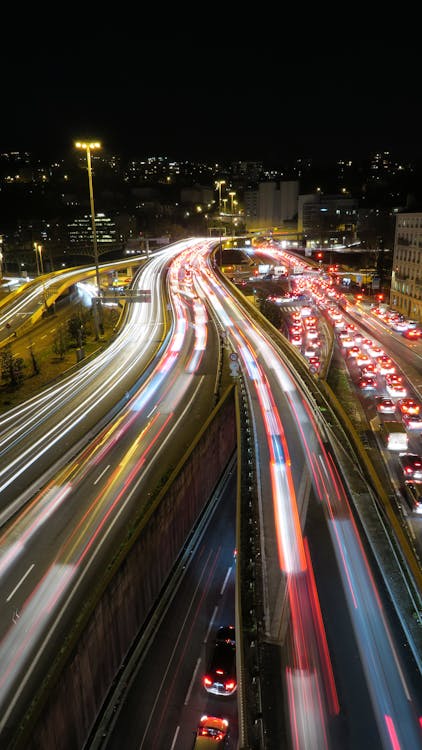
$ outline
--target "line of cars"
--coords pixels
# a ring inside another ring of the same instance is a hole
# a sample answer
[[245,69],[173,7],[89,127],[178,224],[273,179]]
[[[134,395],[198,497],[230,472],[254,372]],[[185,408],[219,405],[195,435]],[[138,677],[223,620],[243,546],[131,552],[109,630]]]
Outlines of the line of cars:
[[358,330],[353,323],[346,323],[340,311],[332,309],[328,311],[337,333],[338,342],[346,361],[353,381],[364,397],[373,397],[380,423],[380,434],[387,449],[398,453],[399,465],[404,493],[412,512],[422,513],[422,471],[415,471],[418,464],[422,465],[422,453],[412,453],[409,449],[409,437],[417,436],[422,445],[422,405],[408,393],[408,387],[394,362],[377,343],[365,337],[364,333]]
[[[208,693],[219,696],[228,697],[233,695],[237,689],[236,664],[236,648],[235,625],[224,625],[218,628],[209,657],[205,673],[202,679],[203,686]],[[201,718],[196,731],[194,746],[194,750],[208,750],[226,747],[229,736],[229,722],[225,717],[205,714]]]
[[289,339],[291,343],[299,349],[308,362],[312,372],[318,372],[321,364],[320,356],[321,344],[317,318],[312,313],[312,308],[306,304],[292,312],[288,325],[289,329]]
[[371,308],[371,313],[381,320],[393,330],[400,333],[407,339],[416,341],[420,339],[422,335],[422,330],[417,320],[407,318],[402,314],[395,310],[382,306]]

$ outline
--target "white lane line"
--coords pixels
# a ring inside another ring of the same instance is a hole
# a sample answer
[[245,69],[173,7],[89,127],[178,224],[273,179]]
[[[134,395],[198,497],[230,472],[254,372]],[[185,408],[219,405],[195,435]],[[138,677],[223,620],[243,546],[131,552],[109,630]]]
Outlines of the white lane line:
[[15,587],[9,595],[5,601],[9,602],[18,589],[29,574],[32,570],[34,568],[35,564],[33,563],[22,577]]
[[170,750],[173,750],[175,746],[179,732],[180,728],[180,726],[177,726],[173,740],[171,745]]
[[212,627],[217,613],[218,608],[217,605],[214,609],[213,614],[210,621],[207,632],[203,641],[203,643],[206,643],[208,639],[209,634]]
[[196,665],[186,697],[184,703],[185,707],[188,704],[193,686],[199,667],[201,660],[201,658],[199,658]]
[[99,482],[103,475],[107,472],[110,467],[110,465],[107,465],[101,473],[94,482],[94,486],[95,485]]
[[223,594],[227,584],[232,568],[233,567],[229,567],[224,581],[223,584],[220,594],[221,595]]

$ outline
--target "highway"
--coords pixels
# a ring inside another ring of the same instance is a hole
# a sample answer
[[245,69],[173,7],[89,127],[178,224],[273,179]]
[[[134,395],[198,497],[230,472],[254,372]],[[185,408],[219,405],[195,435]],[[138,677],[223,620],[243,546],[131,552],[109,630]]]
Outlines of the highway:
[[119,336],[99,355],[72,374],[46,389],[25,404],[9,410],[0,417],[0,518],[3,523],[12,515],[71,458],[89,442],[102,426],[124,405],[139,386],[141,377],[146,377],[148,366],[157,352],[164,347],[168,333],[167,312],[162,298],[160,274],[174,251],[169,251],[158,255],[138,271],[136,286],[153,290],[152,304],[128,303],[125,324]]
[[[113,421],[92,440],[78,459],[67,464],[4,529],[0,559],[1,593],[5,605],[0,624],[2,636],[0,651],[2,732],[14,725],[66,629],[65,617],[70,619],[95,579],[95,568],[104,564],[130,517],[132,498],[148,491],[161,452],[170,448],[198,397],[206,369],[209,394],[215,379],[211,364],[216,358],[215,326],[207,324],[211,314],[225,332],[230,351],[236,354],[245,384],[252,418],[257,469],[263,571],[263,640],[274,648],[274,670],[284,704],[271,706],[280,716],[279,727],[290,748],[391,748],[395,750],[420,747],[420,675],[399,622],[374,565],[371,549],[361,532],[325,426],[309,392],[299,382],[285,356],[256,319],[221,285],[209,261],[212,241],[199,241],[179,247],[169,275],[169,290],[175,323],[170,338],[142,387],[133,394]],[[33,454],[32,438],[15,414],[17,437],[9,426],[4,446],[23,445],[22,456]],[[185,747],[178,738],[186,737],[186,726],[172,720],[165,736],[173,738],[172,750]],[[183,668],[182,682],[175,693],[179,702],[185,700],[188,669]],[[140,726],[140,736],[150,737],[151,726]],[[162,682],[158,680],[154,695],[159,701]],[[269,686],[267,700],[276,700]],[[212,597],[205,606],[213,612]],[[40,441],[47,427],[40,425]],[[188,611],[189,590],[183,604]]]
[[[407,639],[375,563],[375,551],[362,533],[336,460],[318,416],[298,388],[276,347],[268,340],[250,316],[220,287],[202,255],[190,261],[197,295],[209,301],[242,365],[255,429],[260,501],[262,553],[265,573],[265,647],[272,661],[271,676],[262,675],[263,703],[268,747],[317,748],[403,748],[420,746],[420,671],[408,649],[400,646]],[[173,658],[162,667],[161,674],[171,674],[171,687],[156,675],[153,657],[144,656],[133,687],[126,697],[110,738],[94,746],[115,747],[122,736],[129,747],[145,747],[146,736],[152,743],[151,726],[161,727],[154,737],[166,737],[165,744],[175,750],[186,747],[186,738],[199,719],[185,710],[187,682],[184,663],[172,670]],[[191,666],[200,660],[204,650],[199,636],[186,659],[192,672],[191,694],[201,696],[200,674]],[[179,590],[176,611],[190,612],[191,592]],[[144,717],[139,708],[145,683],[152,688],[147,701],[155,708]],[[212,527],[206,537],[206,550],[211,553],[216,544]],[[209,597],[204,585],[204,605],[212,612],[215,592]],[[230,712],[230,702],[219,700],[219,716]],[[151,644],[151,654],[161,651],[158,641]],[[165,691],[167,700],[164,711],[162,696]]]
[[237,695],[224,697],[207,694],[202,685],[202,679],[216,630],[219,626],[235,623],[235,561],[233,555],[235,536],[236,473],[234,469],[228,478],[227,484],[210,510],[205,528],[201,527],[192,541],[189,557],[182,578],[176,584],[170,583],[171,594],[153,638],[144,648],[123,694],[119,696],[119,712],[112,712],[110,724],[100,724],[96,742],[91,746],[117,750],[123,747],[141,750],[160,750],[164,748],[190,748],[193,742],[193,733],[202,714],[221,715],[228,719],[230,727],[230,749],[236,748],[238,740],[237,713]]
[[[23,420],[17,413],[4,415],[5,427],[2,466],[4,488],[13,485],[16,492],[16,477],[32,475],[31,498],[23,505],[22,496],[16,496],[13,518],[1,528],[0,589],[3,604],[0,621],[0,704],[1,708],[0,735],[6,742],[54,658],[55,653],[89,592],[94,589],[98,570],[103,569],[123,538],[130,520],[148,506],[151,491],[171,462],[177,463],[187,444],[176,437],[179,432],[189,444],[212,408],[216,373],[218,337],[212,326],[206,327],[206,311],[202,304],[194,302],[185,282],[183,269],[175,261],[169,273],[168,284],[174,320],[160,355],[146,373],[142,383],[137,383],[150,345],[157,349],[154,336],[162,337],[160,275],[175,252],[174,248],[150,261],[156,289],[156,305],[150,310],[134,305],[114,358],[98,358],[88,366],[87,378],[65,379],[57,394],[55,389],[29,405]],[[45,485],[39,471],[39,455],[49,450],[54,440],[67,442],[66,432],[83,420],[84,414],[95,408],[100,398],[108,399],[108,410],[116,396],[110,385],[133,369],[131,382],[132,394],[126,394],[118,412],[103,428],[84,436],[83,449],[74,459],[65,461],[60,471],[54,471]],[[95,376],[108,369],[107,379],[97,391]],[[66,406],[67,396],[73,396],[72,409]],[[39,482],[40,490],[33,494],[33,485]]]

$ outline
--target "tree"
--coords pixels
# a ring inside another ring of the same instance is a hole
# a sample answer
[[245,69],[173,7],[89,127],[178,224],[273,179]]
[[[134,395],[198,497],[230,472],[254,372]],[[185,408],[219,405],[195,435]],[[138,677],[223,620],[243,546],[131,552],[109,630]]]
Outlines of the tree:
[[58,356],[60,360],[63,360],[67,349],[66,333],[64,329],[63,325],[60,325],[58,329],[55,337],[53,341],[53,349],[54,353]]
[[77,347],[81,347],[86,340],[86,332],[83,319],[77,314],[71,316],[67,322],[67,326],[68,332],[72,340]]
[[0,355],[1,359],[1,377],[9,386],[18,387],[22,383],[24,376],[24,370],[26,366],[22,357],[14,357],[10,344],[1,349]]
[[33,372],[35,375],[39,374],[40,370],[38,362],[33,351],[33,345],[31,342],[30,349],[30,354],[33,368]]

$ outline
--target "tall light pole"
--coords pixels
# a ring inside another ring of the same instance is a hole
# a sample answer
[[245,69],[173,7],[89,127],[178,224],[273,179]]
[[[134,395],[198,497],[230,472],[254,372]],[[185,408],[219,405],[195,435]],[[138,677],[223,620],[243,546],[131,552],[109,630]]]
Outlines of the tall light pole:
[[[34,243],[34,249],[36,254],[37,268],[37,275],[44,275],[43,259],[42,252],[42,245],[39,243]],[[43,295],[44,303],[46,310],[48,310],[47,297],[44,278],[42,282],[43,288]]]
[[224,180],[217,180],[215,183],[216,186],[218,190],[219,198],[219,213],[221,213],[221,205],[222,201],[221,196],[221,189],[222,185],[226,184],[226,181]]
[[91,151],[101,148],[101,143],[97,142],[83,142],[77,141],[75,143],[75,147],[86,151],[89,188],[90,203],[93,240],[94,257],[96,272],[96,281],[98,292],[98,306],[100,314],[100,332],[103,333],[102,312],[100,294],[101,294],[98,255],[97,239],[95,217],[92,176],[91,157]]
[[[39,269],[42,276],[44,273],[43,261],[42,252],[42,246],[41,244],[37,244],[37,250],[39,254]],[[38,267],[38,262],[37,265]]]
[[34,249],[36,256],[36,262],[37,276],[41,275],[40,274],[39,264],[38,247],[38,243],[34,242]]
[[231,212],[233,215],[234,211],[234,197],[236,194],[236,192],[230,190],[229,195],[231,199]]

